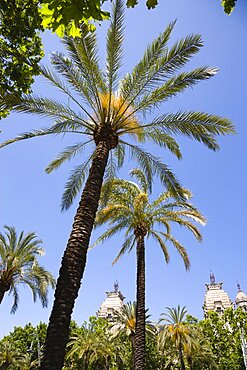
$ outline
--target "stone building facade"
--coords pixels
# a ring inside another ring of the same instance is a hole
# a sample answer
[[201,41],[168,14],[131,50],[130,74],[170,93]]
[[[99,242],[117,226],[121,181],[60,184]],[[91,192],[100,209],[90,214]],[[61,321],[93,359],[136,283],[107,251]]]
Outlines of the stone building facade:
[[106,292],[107,296],[106,298],[101,305],[100,308],[97,313],[96,312],[97,317],[109,319],[107,320],[112,321],[114,320],[115,312],[120,312],[124,304],[124,302],[123,302],[125,298],[119,289],[119,285],[117,281],[114,284],[114,290],[109,292]]
[[235,308],[239,307],[246,311],[247,311],[247,296],[241,289],[239,284],[237,285],[238,291],[235,301],[235,306],[229,297],[226,291],[222,288],[223,284],[222,282],[216,282],[214,274],[210,272],[210,283],[206,284],[206,290],[203,307],[204,315],[206,318],[209,311],[215,311],[221,316],[225,309],[232,307]]

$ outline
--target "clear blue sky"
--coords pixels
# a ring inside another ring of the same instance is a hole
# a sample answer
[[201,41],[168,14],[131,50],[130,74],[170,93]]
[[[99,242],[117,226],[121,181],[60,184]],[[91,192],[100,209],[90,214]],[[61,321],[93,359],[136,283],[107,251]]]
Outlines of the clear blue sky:
[[[247,293],[246,268],[247,253],[246,242],[246,145],[247,130],[245,109],[247,101],[246,97],[247,75],[246,70],[247,48],[247,5],[245,0],[238,0],[236,9],[230,17],[224,14],[219,0],[160,0],[159,6],[153,11],[146,10],[143,1],[133,10],[128,10],[126,17],[125,61],[123,73],[127,72],[139,61],[146,45],[163,30],[170,21],[178,19],[172,41],[191,33],[201,33],[205,46],[192,62],[191,67],[206,65],[220,67],[219,74],[185,92],[162,107],[161,112],[173,111],[180,109],[194,109],[228,117],[236,126],[237,134],[219,139],[221,150],[215,153],[192,141],[178,138],[184,157],[182,161],[177,161],[166,152],[160,153],[164,162],[171,166],[184,185],[194,193],[193,202],[208,219],[208,225],[203,229],[204,241],[199,246],[189,233],[180,229],[174,231],[176,238],[186,246],[190,256],[192,266],[190,272],[186,272],[180,258],[174,250],[170,247],[171,263],[166,265],[159,247],[151,242],[147,246],[147,305],[155,321],[167,306],[185,305],[192,315],[202,318],[202,307],[205,290],[204,284],[208,282],[210,269],[215,273],[216,281],[224,281],[223,286],[233,300],[237,292],[236,281],[240,283],[243,290]],[[68,212],[61,213],[59,207],[62,191],[70,170],[75,164],[71,163],[50,175],[45,174],[44,168],[69,141],[58,138],[39,138],[15,144],[0,150],[1,181],[0,186],[0,229],[5,224],[16,227],[18,231],[35,231],[46,249],[46,255],[40,262],[57,277],[61,259],[70,231],[78,199]],[[82,285],[72,317],[80,324],[97,311],[105,296],[105,291],[110,291],[116,278],[127,301],[135,299],[135,253],[128,254],[112,268],[111,263],[117,253],[121,242],[120,237],[90,251]],[[0,338],[15,327],[30,322],[35,325],[41,321],[48,322],[53,296],[51,291],[48,309],[42,309],[40,302],[33,304],[30,290],[22,288],[19,308],[15,315],[10,315],[11,298],[6,297],[0,308]],[[0,142],[30,129],[48,126],[48,122],[29,115],[12,114],[1,122]],[[62,48],[56,36],[46,33],[44,40],[47,55]],[[35,93],[52,96],[58,94],[39,77],[34,86]],[[101,54],[103,58],[106,23],[98,28]],[[164,190],[155,182],[154,196]],[[127,177],[127,171],[122,174]]]

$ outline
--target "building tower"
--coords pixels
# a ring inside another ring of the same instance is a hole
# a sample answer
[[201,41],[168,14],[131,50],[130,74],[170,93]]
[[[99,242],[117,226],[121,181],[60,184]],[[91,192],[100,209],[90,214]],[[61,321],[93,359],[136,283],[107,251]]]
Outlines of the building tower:
[[109,319],[107,320],[112,321],[114,320],[114,312],[116,311],[120,312],[124,304],[123,300],[124,301],[125,297],[124,297],[119,289],[119,285],[117,281],[114,284],[114,291],[106,292],[107,296],[106,298],[101,305],[100,308],[97,313],[96,312],[97,317]]
[[207,313],[210,311],[214,311],[218,313],[220,315],[222,315],[223,311],[228,308],[233,306],[233,304],[230,299],[228,295],[222,288],[223,283],[222,282],[218,283],[215,282],[215,277],[213,273],[211,271],[210,276],[210,282],[209,284],[205,284],[206,286],[206,292],[204,300],[203,310],[204,312],[204,316],[207,317]]
[[235,302],[236,304],[236,308],[240,308],[244,311],[247,312],[247,295],[242,291],[239,283],[237,284],[238,292],[236,296]]

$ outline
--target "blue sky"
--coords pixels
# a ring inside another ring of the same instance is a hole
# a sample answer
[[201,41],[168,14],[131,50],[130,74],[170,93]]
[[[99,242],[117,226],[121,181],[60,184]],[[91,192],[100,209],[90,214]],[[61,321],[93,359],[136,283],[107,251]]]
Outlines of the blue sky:
[[[194,195],[193,202],[208,219],[208,225],[202,230],[204,239],[199,246],[189,233],[180,229],[174,229],[175,237],[186,246],[191,260],[191,271],[186,273],[181,259],[174,250],[170,248],[171,262],[166,266],[161,250],[151,241],[147,243],[147,286],[146,303],[155,321],[167,306],[185,305],[192,315],[202,318],[202,305],[210,270],[214,272],[217,281],[224,281],[223,286],[233,301],[237,292],[236,281],[247,293],[246,270],[247,253],[245,232],[246,226],[246,144],[247,130],[245,118],[247,74],[246,69],[247,45],[247,3],[243,0],[238,0],[236,9],[230,17],[224,14],[219,0],[160,0],[159,6],[153,11],[146,10],[143,1],[134,9],[127,10],[124,66],[122,70],[123,74],[132,68],[140,59],[146,46],[173,20],[177,19],[172,42],[191,33],[201,33],[205,46],[192,60],[190,67],[206,65],[219,67],[219,73],[214,77],[197,85],[161,107],[161,112],[173,112],[179,109],[198,110],[227,117],[234,122],[238,134],[219,138],[221,150],[216,153],[191,140],[178,138],[183,154],[183,161],[178,161],[166,152],[158,153],[174,171],[185,187],[189,188]],[[19,231],[35,231],[42,240],[47,254],[39,261],[57,277],[61,259],[70,231],[78,199],[68,212],[61,213],[59,208],[63,187],[73,163],[63,167],[48,176],[43,170],[52,158],[68,144],[68,139],[46,137],[21,142],[0,150],[0,165],[2,176],[0,184],[0,229],[6,224],[15,227]],[[121,246],[121,236],[90,251],[82,285],[72,317],[80,324],[97,311],[105,296],[105,291],[110,291],[116,278],[127,301],[135,299],[135,253],[126,254],[113,268],[111,264]],[[49,308],[42,309],[40,302],[33,304],[30,290],[22,288],[19,307],[15,315],[10,315],[11,297],[6,297],[0,307],[0,337],[12,330],[14,326],[24,326],[28,321],[35,325],[41,321],[48,322],[53,296],[50,291]],[[30,129],[44,127],[50,124],[43,119],[22,114],[12,114],[1,122],[0,142]],[[56,36],[46,33],[44,39],[47,63],[49,53],[63,49]],[[35,82],[34,91],[39,94],[57,97],[57,92],[39,77]],[[104,41],[107,21],[102,26],[98,27],[100,54],[104,59]],[[163,190],[154,178],[154,197]],[[126,179],[130,162],[122,173]]]

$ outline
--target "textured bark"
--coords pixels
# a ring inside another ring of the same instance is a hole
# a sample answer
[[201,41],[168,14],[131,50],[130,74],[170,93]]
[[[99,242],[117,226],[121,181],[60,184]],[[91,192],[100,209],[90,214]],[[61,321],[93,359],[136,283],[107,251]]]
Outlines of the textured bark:
[[132,362],[131,360],[132,364],[132,368],[130,369],[134,370],[135,362],[134,358],[135,348],[135,338],[134,334],[131,334],[130,337],[131,341],[132,357]]
[[44,356],[40,368],[42,370],[60,370],[63,366],[65,350],[69,335],[69,326],[75,301],[77,297],[86,263],[87,253],[90,238],[98,205],[104,173],[108,158],[110,147],[105,141],[100,141],[97,145],[96,154],[93,160],[88,179],[85,185],[75,217],[72,229],[65,252],[63,257],[55,292],[55,297],[48,328],[45,346]]
[[10,287],[10,284],[5,282],[6,281],[3,277],[3,275],[1,279],[0,277],[0,304],[2,303],[5,293],[9,291]]
[[136,320],[135,337],[134,360],[134,370],[145,370],[145,251],[144,236],[139,234],[137,241],[137,285],[136,308]]
[[186,370],[186,369],[183,356],[182,345],[180,341],[179,345],[179,349],[178,347],[180,362],[181,366],[181,370]]
[[0,304],[1,304],[3,299],[6,292],[5,289],[2,288],[0,284]]

